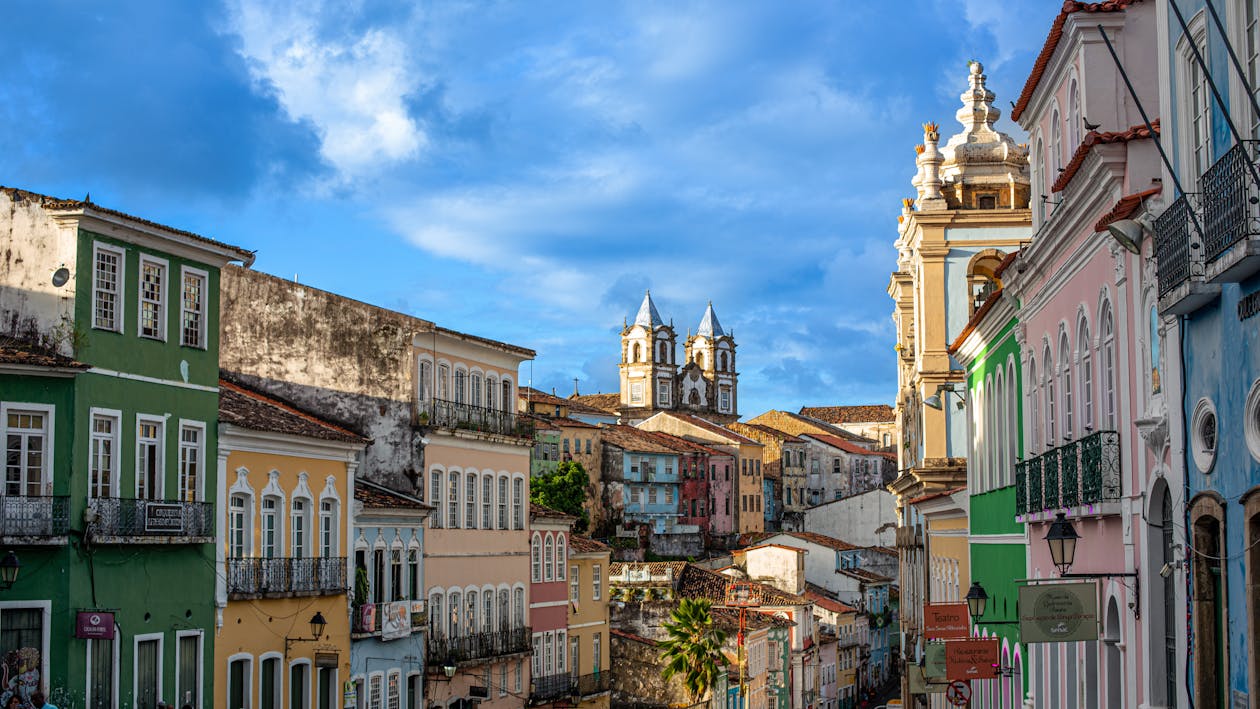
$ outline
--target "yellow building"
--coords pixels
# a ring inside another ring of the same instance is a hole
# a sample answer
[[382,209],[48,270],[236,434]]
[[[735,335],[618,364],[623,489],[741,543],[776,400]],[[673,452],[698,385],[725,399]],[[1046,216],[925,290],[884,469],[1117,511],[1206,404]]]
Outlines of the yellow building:
[[570,534],[568,629],[570,668],[577,681],[577,696],[582,697],[580,706],[606,708],[610,701],[610,637],[608,583],[611,550],[609,546],[584,536]]
[[224,530],[218,550],[216,599],[218,618],[215,643],[215,694],[228,709],[278,709],[283,706],[335,706],[350,672],[350,640],[346,540],[350,538],[351,482],[366,441],[362,436],[270,397],[226,381],[219,382],[219,529]]

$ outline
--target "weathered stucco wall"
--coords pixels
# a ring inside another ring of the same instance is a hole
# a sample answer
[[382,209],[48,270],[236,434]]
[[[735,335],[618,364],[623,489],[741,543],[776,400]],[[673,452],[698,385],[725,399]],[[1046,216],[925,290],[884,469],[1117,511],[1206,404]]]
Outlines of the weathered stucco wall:
[[879,489],[810,508],[805,513],[806,530],[840,539],[858,546],[893,546],[896,522],[895,498],[891,493]]
[[[40,204],[41,197],[17,190],[0,189],[0,337],[13,337],[56,348],[63,354],[72,355],[70,331],[73,325],[77,239],[74,230],[60,230]],[[71,279],[60,288],[51,283],[53,273],[63,265],[71,270]],[[81,266],[91,269],[91,263]]]
[[414,335],[434,329],[432,323],[255,271],[230,266],[222,271],[221,368],[242,382],[291,401],[307,409],[346,424],[371,438],[360,475],[394,489],[413,490],[424,465],[420,430],[413,426],[414,362],[411,354]]

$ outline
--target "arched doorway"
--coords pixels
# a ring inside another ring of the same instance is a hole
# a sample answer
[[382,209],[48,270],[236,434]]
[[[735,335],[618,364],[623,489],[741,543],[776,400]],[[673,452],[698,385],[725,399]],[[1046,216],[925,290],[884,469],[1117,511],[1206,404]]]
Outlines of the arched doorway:
[[1121,654],[1119,645],[1121,641],[1121,631],[1120,616],[1117,602],[1114,596],[1108,602],[1105,624],[1104,644],[1105,648],[1107,700],[1106,707],[1122,707],[1122,698],[1124,685]]

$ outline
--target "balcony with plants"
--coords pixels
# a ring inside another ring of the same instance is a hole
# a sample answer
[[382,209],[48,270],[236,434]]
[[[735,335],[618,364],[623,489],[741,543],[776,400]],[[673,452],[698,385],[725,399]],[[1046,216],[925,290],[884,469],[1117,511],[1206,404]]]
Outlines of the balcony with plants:
[[1072,509],[1075,516],[1113,514],[1118,513],[1121,494],[1121,475],[1119,433],[1113,431],[1098,431],[1017,464],[1016,469],[1016,518],[1024,522],[1048,519],[1058,510]]

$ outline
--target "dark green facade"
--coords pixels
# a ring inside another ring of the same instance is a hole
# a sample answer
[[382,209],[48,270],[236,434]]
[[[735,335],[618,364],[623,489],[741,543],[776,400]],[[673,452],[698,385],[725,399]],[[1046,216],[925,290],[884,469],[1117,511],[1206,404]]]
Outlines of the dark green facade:
[[[51,406],[52,489],[66,533],[38,538],[0,537],[0,553],[13,549],[21,556],[22,568],[17,584],[0,594],[0,608],[44,603],[48,608],[45,673],[40,682],[58,708],[153,707],[159,699],[177,706],[213,707],[216,564],[214,504],[218,488],[217,423],[218,400],[219,266],[245,253],[186,235],[150,228],[130,229],[125,225],[111,227],[112,238],[79,227],[77,234],[77,263],[72,266],[74,297],[72,332],[63,333],[77,361],[87,365],[72,377],[55,370],[21,371],[0,366],[0,401],[17,411],[35,404]],[[94,327],[96,249],[103,247],[117,253],[116,331]],[[157,320],[164,329],[157,338],[140,336],[142,256],[162,273],[162,287],[149,287],[164,304]],[[114,613],[115,640],[91,640],[75,637],[78,612]],[[198,294],[193,342],[183,342],[184,289],[195,282]],[[19,642],[6,628],[0,616],[0,641]],[[110,450],[110,465],[99,453]]]

